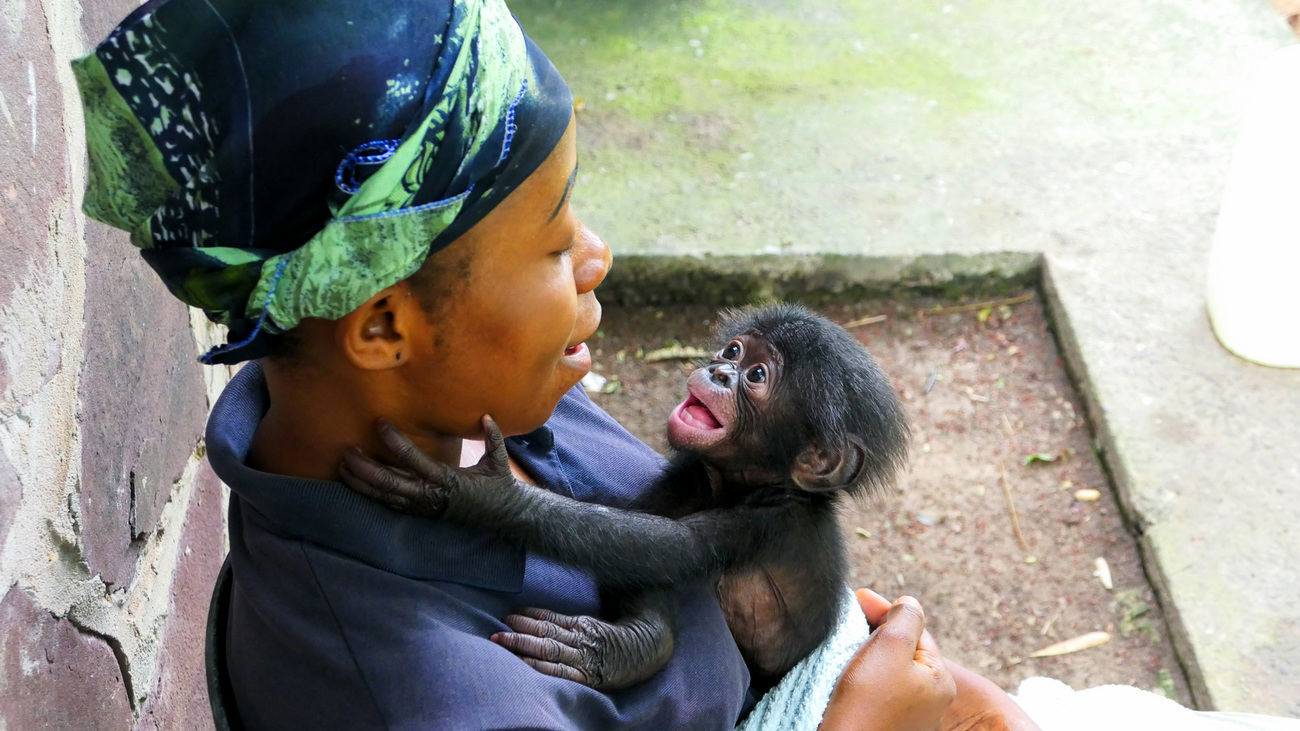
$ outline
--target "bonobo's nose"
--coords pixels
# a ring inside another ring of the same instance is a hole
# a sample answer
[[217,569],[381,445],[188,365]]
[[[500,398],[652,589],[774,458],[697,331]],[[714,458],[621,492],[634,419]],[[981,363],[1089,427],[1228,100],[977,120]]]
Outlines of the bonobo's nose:
[[711,380],[716,384],[725,388],[730,388],[732,381],[736,375],[733,367],[730,364],[722,363],[720,364],[711,364],[706,368]]

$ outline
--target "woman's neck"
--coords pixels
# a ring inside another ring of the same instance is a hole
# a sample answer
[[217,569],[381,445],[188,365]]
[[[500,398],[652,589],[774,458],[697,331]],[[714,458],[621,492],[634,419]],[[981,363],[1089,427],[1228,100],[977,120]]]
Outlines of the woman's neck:
[[[390,461],[388,452],[379,440],[375,424],[380,416],[393,417],[366,396],[366,389],[343,383],[307,368],[286,369],[270,363],[264,366],[270,406],[258,426],[247,461],[248,467],[269,473],[314,479],[337,480],[337,471],[346,448],[357,447],[364,453],[381,461]],[[409,425],[397,423],[427,455],[447,464],[460,464],[462,440],[456,437],[416,435]]]

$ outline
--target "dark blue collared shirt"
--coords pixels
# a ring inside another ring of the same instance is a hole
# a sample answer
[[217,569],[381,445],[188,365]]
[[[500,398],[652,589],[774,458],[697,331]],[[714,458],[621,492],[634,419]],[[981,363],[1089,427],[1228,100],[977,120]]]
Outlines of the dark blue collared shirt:
[[[261,368],[249,363],[229,384],[213,410],[207,430],[208,459],[231,491],[229,515],[233,583],[228,641],[229,669],[242,720],[252,729],[731,729],[745,704],[749,676],[708,585],[683,586],[675,652],[667,666],[650,680],[631,688],[606,694],[537,672],[487,638],[506,628],[499,619],[521,606],[543,607],[567,614],[600,615],[598,589],[588,574],[544,560],[488,533],[448,523],[400,515],[354,493],[340,483],[280,476],[249,469],[244,462],[269,401]],[[506,442],[511,455],[541,486],[580,500],[616,504],[630,499],[662,469],[661,457],[630,435],[577,388],[564,397],[546,427]]]

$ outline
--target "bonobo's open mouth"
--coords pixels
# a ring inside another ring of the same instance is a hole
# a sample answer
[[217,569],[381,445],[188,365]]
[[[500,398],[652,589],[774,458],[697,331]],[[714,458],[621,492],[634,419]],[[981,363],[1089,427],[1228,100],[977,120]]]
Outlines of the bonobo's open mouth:
[[668,420],[668,441],[674,449],[696,451],[709,449],[727,439],[735,414],[730,402],[735,396],[727,390],[714,388],[708,381],[708,375],[704,369],[698,369],[688,380],[688,397],[673,410]]
[[721,424],[711,411],[694,395],[690,394],[686,399],[675,411],[673,416],[691,427],[702,430],[711,430],[723,428]]

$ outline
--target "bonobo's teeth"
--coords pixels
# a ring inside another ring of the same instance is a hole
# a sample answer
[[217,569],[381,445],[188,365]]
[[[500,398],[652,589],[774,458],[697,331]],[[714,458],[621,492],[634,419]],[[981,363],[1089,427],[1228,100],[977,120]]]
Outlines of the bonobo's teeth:
[[691,394],[677,410],[680,420],[688,426],[702,430],[714,430],[723,428],[721,423],[701,400]]

